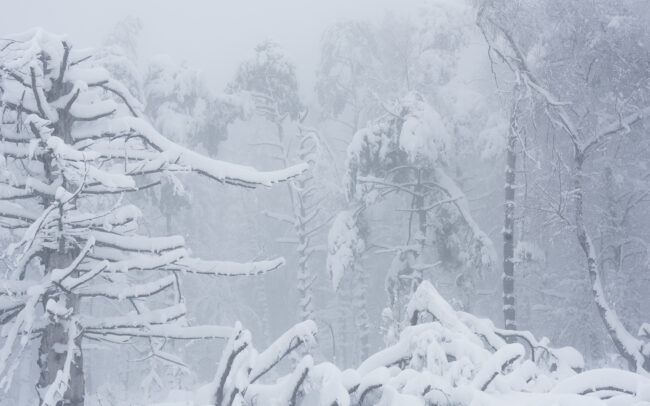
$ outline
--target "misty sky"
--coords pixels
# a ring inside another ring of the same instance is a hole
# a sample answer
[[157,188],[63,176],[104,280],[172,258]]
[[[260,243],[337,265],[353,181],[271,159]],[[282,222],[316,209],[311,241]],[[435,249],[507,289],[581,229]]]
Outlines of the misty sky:
[[650,406],[650,40],[650,0],[0,0],[0,406],[317,406],[489,406]]
[[186,60],[190,66],[201,70],[210,84],[218,91],[231,78],[240,61],[249,56],[256,44],[265,39],[271,39],[279,43],[296,62],[300,83],[312,83],[320,52],[319,42],[323,31],[328,25],[343,19],[379,19],[388,11],[394,13],[399,8],[401,13],[416,10],[423,0],[330,0],[326,1],[308,0],[243,0],[239,1],[157,0],[113,0],[108,2],[75,0],[57,1],[22,0],[4,4],[5,13],[0,14],[0,25],[4,34],[23,31],[37,24],[49,31],[68,35],[77,47],[99,46],[116,22],[128,16],[137,16],[143,23],[140,52],[146,57],[159,54],[169,54],[176,60]]

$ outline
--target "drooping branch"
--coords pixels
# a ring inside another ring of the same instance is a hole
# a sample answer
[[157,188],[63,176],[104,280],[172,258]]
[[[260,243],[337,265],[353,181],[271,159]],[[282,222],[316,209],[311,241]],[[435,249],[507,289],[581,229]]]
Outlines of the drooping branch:
[[250,372],[250,382],[254,383],[263,376],[287,356],[302,345],[312,343],[315,338],[317,330],[316,324],[312,320],[307,320],[296,325],[291,329],[286,332],[280,337],[263,352],[258,355],[256,364]]
[[176,325],[149,325],[141,327],[124,327],[104,329],[104,328],[95,329],[89,326],[84,327],[84,334],[92,336],[114,336],[137,337],[162,338],[182,340],[221,339],[226,339],[232,336],[234,329],[231,327],[207,325],[188,326]]

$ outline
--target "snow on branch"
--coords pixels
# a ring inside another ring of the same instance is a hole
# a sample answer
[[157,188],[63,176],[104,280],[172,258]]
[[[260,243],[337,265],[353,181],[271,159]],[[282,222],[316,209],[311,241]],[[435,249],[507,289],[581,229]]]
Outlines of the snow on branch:
[[602,368],[588,371],[578,374],[564,380],[558,384],[552,389],[551,393],[562,393],[584,395],[588,395],[593,394],[599,398],[604,399],[623,394],[629,395],[630,400],[641,392],[646,391],[650,388],[650,379],[635,373],[628,371],[609,368]]
[[239,404],[252,404],[249,402],[263,402],[281,399],[281,404],[296,405],[304,393],[304,386],[313,365],[313,361],[310,356],[304,357],[290,374],[282,378],[275,384],[262,384],[256,381],[273,369],[277,369],[280,362],[299,348],[303,349],[314,342],[316,333],[316,324],[312,321],[305,321],[295,326],[280,337],[264,351],[259,353],[253,348],[250,333],[237,323],[231,336],[224,350],[215,375],[212,381],[199,389],[194,397],[195,404],[230,405],[235,401]]
[[[230,337],[234,329],[207,325],[188,326],[185,319],[186,309],[181,297],[178,275],[184,273],[218,276],[249,276],[270,272],[286,262],[281,258],[245,263],[191,259],[181,236],[146,236],[138,233],[138,221],[142,214],[134,205],[122,204],[123,195],[136,193],[161,184],[161,177],[176,172],[194,172],[220,182],[244,187],[271,186],[299,176],[309,168],[303,163],[273,171],[260,171],[252,167],[215,160],[172,142],[152,126],[144,113],[144,106],[88,52],[77,52],[65,38],[37,29],[0,40],[0,149],[2,170],[0,174],[0,226],[11,231],[5,257],[9,270],[0,280],[0,338],[0,389],[7,389],[28,343],[35,337],[41,340],[39,362],[42,372],[38,388],[48,404],[70,403],[69,395],[83,385],[83,371],[71,380],[65,366],[83,356],[76,348],[85,337],[105,341],[129,342],[134,338],[210,339]],[[95,317],[91,306],[82,306],[80,302],[95,300],[126,301],[136,308],[136,312],[124,314],[120,305],[112,307],[117,312],[105,312],[102,318]],[[151,311],[143,300],[155,295],[156,307]],[[75,336],[75,348],[67,346],[70,336]],[[157,349],[156,356],[172,359]],[[146,278],[144,272],[157,274]],[[173,295],[161,294],[173,289]]]
[[174,285],[176,281],[175,275],[169,275],[154,281],[142,284],[131,284],[109,283],[96,284],[91,286],[84,287],[76,291],[76,294],[87,297],[98,296],[121,300],[138,298],[151,296],[161,291]]
[[[640,405],[649,400],[650,380],[640,374],[612,369],[596,369],[577,374],[574,370],[556,366],[575,364],[571,358],[579,354],[563,350],[554,351],[554,356],[570,358],[558,361],[555,367],[547,365],[543,357],[531,358],[531,352],[519,343],[507,343],[491,322],[453,309],[437,292],[429,282],[422,282],[409,305],[409,313],[420,313],[415,323],[402,331],[398,342],[372,355],[355,368],[342,371],[332,364],[325,362],[315,364],[311,356],[304,356],[285,374],[267,374],[269,382],[259,383],[260,373],[281,368],[278,361],[297,348],[293,343],[296,337],[311,339],[315,333],[313,322],[303,322],[290,329],[266,350],[258,354],[247,331],[237,326],[223,354],[214,380],[189,397],[191,406],[207,404],[216,405],[270,406],[274,405],[357,406],[377,405],[392,406],[417,405],[474,406],[478,405],[589,406]],[[546,339],[536,340],[530,333],[512,331],[536,345],[545,345]],[[421,322],[425,315],[433,320]]]
[[524,356],[524,349],[522,345],[517,343],[512,344],[507,344],[498,349],[485,363],[477,373],[472,382],[473,386],[484,392],[496,376],[503,372],[518,359]]
[[101,318],[84,318],[79,320],[85,330],[92,331],[99,331],[123,328],[136,328],[147,327],[151,325],[164,324],[182,318],[186,313],[186,306],[182,303],[161,309],[153,310],[140,314],[135,313],[124,316],[120,316]]
[[312,320],[307,320],[296,325],[286,332],[280,337],[263,352],[258,355],[255,360],[255,366],[251,369],[250,376],[250,382],[253,383],[259,379],[276,365],[289,354],[301,346],[308,346],[314,344],[317,331],[316,325]]
[[360,256],[364,249],[365,245],[357,223],[357,216],[355,210],[346,210],[340,212],[335,218],[328,234],[328,249],[327,262],[326,266],[334,288],[336,290],[345,273],[350,271],[354,265],[355,260]]
[[229,261],[217,261],[203,260],[191,258],[183,258],[177,261],[177,265],[188,272],[193,273],[220,276],[250,276],[263,274],[277,269],[285,264],[285,259],[281,257],[272,260],[260,261],[245,263],[240,263]]
[[233,333],[234,329],[232,327],[208,325],[184,326],[180,325],[150,325],[138,328],[132,327],[123,327],[107,329],[102,328],[98,329],[94,329],[91,327],[85,327],[85,334],[92,336],[121,336],[134,337],[157,338],[164,338],[182,340],[217,339],[228,339]]
[[277,183],[286,181],[299,175],[308,169],[308,164],[302,163],[280,170],[265,172],[259,171],[251,167],[211,159],[172,142],[156,131],[150,124],[143,120],[135,117],[124,117],[107,121],[105,127],[117,137],[138,137],[142,139],[149,145],[159,152],[158,156],[165,165],[178,165],[211,178],[220,182],[247,187],[265,186],[269,187]]

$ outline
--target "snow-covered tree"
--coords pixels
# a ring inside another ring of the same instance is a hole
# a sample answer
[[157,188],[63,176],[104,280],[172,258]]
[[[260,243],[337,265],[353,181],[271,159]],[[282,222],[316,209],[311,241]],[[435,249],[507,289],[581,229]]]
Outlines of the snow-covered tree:
[[[203,74],[185,62],[178,62],[168,55],[159,55],[144,59],[140,54],[139,37],[141,25],[137,19],[128,18],[119,22],[98,52],[94,59],[139,96],[146,117],[156,129],[172,141],[214,157],[219,155],[222,143],[226,140],[231,122],[248,113],[244,98],[212,91]],[[248,215],[246,208],[230,204],[245,191],[217,189],[209,179],[181,174],[166,173],[164,177],[158,177],[161,183],[159,187],[147,189],[145,193],[130,196],[128,201],[140,207],[147,214],[140,224],[140,229],[150,235],[175,233],[185,236],[196,254],[203,255],[218,255],[212,247],[219,246],[218,251],[228,256],[260,258],[264,253],[256,250],[255,245],[238,246],[235,242],[240,237],[235,235],[225,239],[221,230],[229,231],[233,224],[227,219]],[[189,302],[190,313],[208,315],[206,321],[213,323],[233,323],[240,318],[248,323],[256,316],[258,305],[249,306],[241,291],[247,283],[238,279],[206,281],[184,276],[181,280],[185,289],[196,293]],[[121,351],[121,357],[144,360],[130,364],[130,373],[139,377],[145,374],[141,384],[152,388],[150,398],[147,390],[135,392],[131,389],[139,387],[140,379],[124,379],[126,387],[122,395],[124,400],[134,401],[134,397],[142,393],[143,399],[155,400],[161,396],[154,389],[161,386],[168,390],[197,377],[187,367],[149,357],[149,347],[140,345],[130,347],[136,351]],[[197,365],[201,362],[196,349],[207,344],[197,344],[192,352],[184,351],[184,344],[172,341],[166,344],[166,348],[182,357],[186,363]],[[91,386],[95,389],[94,380],[102,376],[101,368],[93,368],[89,377]],[[100,362],[105,352],[95,351],[88,355],[93,363]],[[262,275],[253,282],[258,285],[265,279]],[[228,212],[223,209],[237,207],[237,212]]]
[[[321,173],[317,171],[318,166],[322,165],[325,152],[322,149],[318,131],[299,125],[298,134],[293,141],[298,143],[295,154],[298,159],[309,164],[315,170],[289,184],[289,190],[292,212],[288,214],[269,211],[264,212],[267,216],[291,226],[294,230],[295,239],[283,240],[283,242],[290,242],[295,244],[297,253],[297,286],[299,298],[299,318],[303,320],[314,319],[314,296],[313,285],[316,278],[310,266],[310,260],[315,253],[323,248],[316,242],[319,234],[327,224],[323,211],[323,202],[324,196],[322,184],[318,178]],[[284,152],[283,144],[276,144]],[[288,161],[287,155],[282,161]]]
[[[142,85],[144,93],[144,113],[151,121],[154,126],[175,142],[185,146],[204,149],[211,157],[218,153],[219,145],[228,137],[228,128],[234,121],[247,115],[247,102],[244,98],[225,94],[216,97],[209,89],[204,78],[199,71],[188,66],[184,63],[176,63],[170,56],[160,55],[149,61]],[[176,176],[169,176],[162,180],[160,189],[152,192],[148,196],[158,208],[166,221],[166,232],[172,232],[172,218],[178,218],[179,210],[192,204],[192,198],[196,191],[193,182],[184,187]],[[211,195],[204,198],[205,204],[211,204],[217,197]]]
[[[283,259],[246,263],[201,260],[191,257],[181,236],[149,237],[137,233],[137,225],[141,212],[135,206],[123,203],[122,196],[158,186],[164,173],[194,172],[221,183],[244,187],[269,186],[295,177],[308,168],[303,164],[276,171],[260,172],[252,168],[210,159],[177,144],[160,134],[144,117],[140,103],[85,51],[77,52],[65,38],[37,29],[2,40],[0,59],[2,179],[1,225],[16,237],[5,253],[8,266],[0,280],[1,347],[0,352],[0,385],[6,390],[24,359],[23,352],[35,342],[39,343],[37,388],[42,405],[82,405],[84,401],[83,348],[88,339],[120,343],[139,338],[164,337],[170,339],[220,338],[231,336],[232,328],[205,325],[189,326],[185,318],[186,309],[178,277],[182,273],[234,276],[264,273],[282,265]],[[110,310],[98,315],[88,312],[90,301],[114,301]],[[173,301],[150,300],[164,294]]]
[[[451,145],[451,140],[439,114],[418,93],[412,93],[387,108],[387,112],[356,133],[349,147],[345,181],[349,201],[365,210],[383,200],[390,195],[406,195],[410,201],[410,207],[402,210],[406,212],[407,235],[403,245],[387,248],[397,253],[387,273],[386,284],[391,309],[397,322],[402,320],[403,307],[424,277],[424,271],[436,267],[432,261],[443,260],[448,267],[457,262],[479,268],[491,265],[496,260],[491,241],[479,228],[470,213],[466,198],[457,185],[446,173],[447,153]],[[330,246],[330,254],[335,256],[338,246]],[[330,234],[330,243],[335,243],[340,238]]]
[[363,223],[361,207],[340,211],[333,221],[328,234],[328,252],[326,266],[335,291],[339,291],[348,287],[341,284],[346,275],[352,288],[351,308],[346,312],[339,310],[339,328],[345,329],[348,319],[352,319],[359,339],[359,355],[362,359],[368,356],[370,349],[369,334],[371,327],[367,307],[368,284],[366,270],[362,262],[363,256],[366,250],[365,241],[367,228]]
[[316,89],[320,106],[325,116],[343,124],[354,134],[370,113],[371,115],[377,103],[369,103],[376,97],[374,93],[382,80],[377,73],[380,61],[378,45],[372,25],[368,23],[356,21],[344,21],[334,25],[326,30],[321,41],[321,52]]
[[[643,128],[650,112],[647,89],[637,83],[648,79],[642,72],[649,55],[648,47],[637,39],[648,35],[647,25],[637,18],[647,10],[640,2],[626,0],[624,9],[598,2],[574,7],[551,0],[534,6],[508,7],[499,2],[487,2],[478,17],[494,57],[514,74],[518,84],[536,99],[538,107],[530,121],[543,117],[547,129],[556,134],[548,158],[554,163],[555,193],[542,208],[573,233],[583,256],[593,300],[603,323],[618,352],[634,371],[650,370],[649,345],[642,328],[636,338],[625,326],[608,300],[602,278],[602,258],[594,231],[602,222],[601,215],[591,217],[599,202],[592,186],[601,184],[590,179],[604,167],[602,158],[607,155],[607,146],[615,143],[617,153],[625,148],[624,140],[633,142],[628,148],[639,149],[639,143],[634,141],[637,128]],[[643,203],[637,198],[645,193],[634,186],[614,215],[619,227],[629,227],[623,220]],[[549,21],[561,20],[563,29],[532,37],[527,30],[533,27],[532,22]],[[622,10],[627,24],[621,26],[618,19],[611,17]],[[584,74],[584,80],[573,80],[579,74]],[[571,56],[560,63],[555,62],[564,56]],[[616,154],[607,158],[616,163]],[[629,168],[630,161],[618,164]],[[521,21],[530,21],[531,25],[522,25]],[[549,190],[543,190],[548,197]]]
[[202,75],[198,70],[190,68],[185,64],[178,64],[168,56],[162,55],[152,59],[148,65],[148,69],[143,81],[143,86],[145,94],[146,113],[157,127],[166,129],[173,140],[184,145],[203,146],[212,156],[217,153],[219,144],[227,138],[227,130],[229,125],[246,114],[246,100],[231,95],[213,96],[209,90]]
[[260,99],[256,104],[259,113],[276,125],[281,126],[283,120],[288,117],[293,120],[299,119],[305,110],[298,93],[298,84],[294,64],[286,55],[279,45],[271,41],[264,41],[255,48],[253,57],[241,63],[233,79],[228,86],[227,91],[234,94],[243,91],[248,92]]
[[[519,121],[525,114],[527,107],[528,95],[516,82],[512,85],[500,89],[501,84],[495,74],[495,84],[501,95],[506,94],[505,101],[508,106],[508,111],[503,113],[509,117],[506,126],[504,122],[496,122],[481,133],[481,142],[487,146],[499,145],[505,152],[504,187],[504,219],[502,231],[503,244],[502,271],[503,314],[505,329],[517,329],[516,314],[515,269],[518,262],[525,262],[517,256],[516,250],[520,236],[516,236],[517,199],[518,175],[526,165],[518,162],[518,156],[526,149],[525,138],[525,126],[521,126]],[[495,61],[491,58],[491,68],[495,70]],[[494,114],[489,117],[493,120],[498,116]],[[493,155],[497,151],[490,151],[487,155]],[[523,153],[523,159],[529,159]],[[527,244],[522,240],[522,247]],[[505,141],[500,142],[494,139]],[[518,217],[523,217],[520,213]]]
[[[158,55],[143,61],[139,56],[139,36],[143,26],[137,18],[126,18],[116,24],[113,30],[97,53],[96,60],[111,73],[113,77],[119,78],[143,105],[143,112],[156,128],[173,141],[187,147],[197,148],[213,156],[217,155],[220,144],[227,139],[229,126],[237,119],[249,115],[248,102],[245,98],[212,92],[200,71],[189,66],[184,62],[179,63],[167,55]],[[186,231],[193,225],[191,221],[178,215],[180,210],[189,208],[194,203],[191,197],[197,193],[196,182],[191,180],[183,182],[176,176],[169,174],[161,180],[161,188],[149,190],[144,199],[158,210],[165,219],[166,232]],[[212,195],[201,200],[209,205],[218,197]],[[177,219],[176,224],[172,224],[173,217]]]
[[[297,159],[310,165],[312,169],[309,174],[288,184],[291,213],[276,213],[268,210],[264,211],[268,216],[293,227],[295,238],[290,239],[296,246],[297,256],[297,286],[299,298],[299,318],[303,320],[314,319],[314,298],[313,285],[316,277],[310,266],[312,255],[321,248],[316,244],[318,233],[322,232],[327,223],[324,201],[325,191],[323,178],[326,170],[327,150],[317,130],[303,125],[306,115],[299,97],[294,65],[286,56],[277,44],[266,41],[256,47],[254,57],[242,63],[229,87],[231,92],[243,92],[250,95],[254,101],[256,114],[262,117],[275,126],[277,131],[275,139],[265,140],[259,145],[271,147],[272,152],[279,161],[285,163]],[[300,119],[295,128],[289,131],[285,129],[288,119],[295,120]]]
[[[407,93],[414,90],[426,95],[427,103],[437,115],[438,139],[447,139],[443,151],[439,151],[444,157],[444,171],[462,189],[469,175],[461,170],[465,161],[472,162],[486,150],[485,134],[499,123],[492,114],[495,109],[489,102],[483,90],[471,83],[476,80],[472,75],[479,69],[471,55],[477,52],[475,44],[481,39],[479,30],[473,27],[474,17],[473,8],[464,2],[431,2],[412,19],[389,14],[379,23],[344,22],[330,27],[323,37],[317,91],[326,116],[352,130],[354,143],[362,138],[360,129],[368,119],[373,119],[364,131],[372,131],[380,120],[389,121],[392,115],[400,115],[399,107],[394,108],[385,101],[408,98]],[[448,237],[455,227],[454,223],[462,223],[453,205],[443,204],[434,209],[442,214],[429,216],[429,223],[430,244],[436,239],[440,258],[449,261],[441,267],[457,278],[455,282],[466,287],[460,290],[470,292],[474,273],[467,268],[470,261],[466,252],[458,252],[457,247],[465,244]],[[425,224],[425,212],[412,211],[412,232],[407,244],[391,242],[383,250],[396,253],[392,268],[393,274],[408,273],[416,257],[418,224]],[[380,235],[390,236],[404,234],[405,222],[382,221],[382,231],[370,231],[372,237],[368,247],[382,245]],[[402,203],[401,199],[414,199],[413,195],[401,189],[387,206]],[[424,192],[432,198],[437,192],[421,185]],[[358,202],[352,201],[349,210],[357,210]],[[467,294],[462,298],[468,304],[473,295]],[[405,176],[414,180],[419,176],[414,172]],[[367,217],[368,213],[361,209],[358,218]],[[423,199],[415,199],[411,204],[421,203]],[[398,213],[402,210],[415,210],[399,206]],[[384,216],[392,209],[387,207]],[[437,160],[435,153],[431,159]],[[397,171],[408,172],[402,168]]]
[[96,51],[94,59],[109,71],[113,77],[118,78],[127,88],[133,97],[140,101],[144,100],[144,94],[142,86],[142,74],[139,65],[139,37],[144,25],[138,18],[132,17],[128,17],[118,22],[113,28],[109,35],[105,38],[103,46]]

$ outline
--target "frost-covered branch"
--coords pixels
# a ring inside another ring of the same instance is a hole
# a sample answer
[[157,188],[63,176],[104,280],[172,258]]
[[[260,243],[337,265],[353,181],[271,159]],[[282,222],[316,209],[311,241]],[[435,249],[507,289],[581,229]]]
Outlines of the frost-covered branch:
[[[493,18],[485,5],[479,12],[478,23],[491,50],[495,51],[516,77],[522,79],[522,84],[541,99],[545,107],[544,111],[552,125],[561,129],[566,133],[573,148],[573,163],[569,169],[572,183],[572,196],[574,205],[575,233],[579,245],[584,255],[587,273],[591,284],[592,295],[600,316],[617,350],[628,362],[631,369],[635,371],[650,371],[650,352],[647,348],[650,344],[632,335],[625,327],[607,300],[600,276],[599,257],[586,221],[584,165],[592,153],[610,137],[630,132],[630,126],[643,121],[650,113],[650,107],[643,107],[625,116],[618,113],[618,106],[612,106],[619,118],[607,124],[601,125],[601,117],[585,118],[575,118],[575,108],[569,108],[569,104],[560,102],[560,98],[552,91],[550,86],[542,82],[534,73],[512,32]],[[595,128],[587,128],[583,123],[598,122]],[[587,116],[593,115],[586,106]]]
[[[121,203],[124,194],[134,194],[161,184],[162,176],[178,172],[194,172],[222,183],[246,187],[269,186],[295,178],[308,168],[304,163],[273,171],[266,171],[209,158],[171,141],[151,125],[140,102],[130,93],[126,85],[116,79],[85,51],[77,52],[67,40],[38,29],[0,40],[0,152],[3,156],[0,174],[0,226],[13,232],[4,259],[10,270],[0,280],[0,325],[0,387],[9,388],[14,370],[23,362],[23,352],[33,337],[40,340],[38,389],[50,403],[82,404],[84,395],[83,353],[77,350],[84,338],[106,341],[129,342],[139,338],[199,339],[228,338],[233,329],[217,326],[187,325],[178,276],[185,273],[215,276],[250,276],[272,271],[285,264],[282,258],[246,263],[192,258],[181,236],[151,236],[138,233],[138,223],[142,214],[135,206]],[[94,315],[98,307],[81,305],[96,299],[115,303],[100,319]],[[128,302],[135,307],[135,313],[123,314],[119,302]],[[71,376],[56,376],[71,363]],[[171,356],[158,351],[154,356],[172,360]],[[157,306],[150,307],[143,303],[153,297]],[[68,345],[74,339],[75,349]]]
[[267,374],[270,381],[262,383],[255,381],[256,371],[280,368],[276,360],[299,331],[312,335],[312,328],[303,323],[288,331],[265,351],[257,353],[247,332],[238,326],[223,354],[214,382],[198,389],[193,404],[226,404],[233,399],[245,406],[269,406],[274,404],[332,406],[362,406],[374,404],[390,406],[417,405],[449,405],[468,406],[480,404],[511,405],[595,405],[634,404],[646,398],[645,389],[650,383],[647,377],[634,373],[611,369],[599,369],[578,373],[566,366],[584,362],[576,350],[547,348],[558,358],[551,363],[543,357],[531,358],[531,354],[520,343],[508,343],[497,333],[504,331],[526,337],[531,342],[541,345],[548,343],[546,339],[536,340],[530,333],[496,329],[491,321],[455,310],[441,297],[430,283],[422,282],[408,307],[414,312],[426,313],[433,321],[418,322],[402,331],[397,342],[373,354],[359,365],[343,371],[327,362],[315,364],[311,356],[304,356],[285,374]]
[[317,330],[316,324],[312,320],[307,320],[296,325],[286,332],[280,337],[263,352],[258,355],[255,366],[250,370],[250,382],[253,383],[259,379],[287,356],[299,347],[313,345]]

